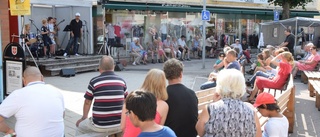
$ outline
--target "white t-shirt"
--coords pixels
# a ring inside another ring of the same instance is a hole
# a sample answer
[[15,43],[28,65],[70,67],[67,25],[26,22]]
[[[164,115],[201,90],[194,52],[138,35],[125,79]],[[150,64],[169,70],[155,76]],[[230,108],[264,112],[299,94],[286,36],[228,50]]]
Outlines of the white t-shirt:
[[280,117],[282,118],[276,117],[269,118],[269,119],[264,128],[263,137],[288,137],[288,132],[289,124],[287,118],[284,116]]
[[178,40],[178,45],[182,46],[182,47],[186,46],[186,42],[180,38]]
[[161,24],[160,30],[161,34],[167,34],[167,27],[164,23],[162,26]]
[[41,137],[45,136],[56,137],[64,137],[64,121],[63,117],[64,109],[64,100],[62,95],[57,88],[47,85],[43,82],[38,81],[30,83],[25,87],[21,89],[17,90],[13,92],[4,100],[0,106],[0,115],[5,118],[8,118],[14,115],[17,121],[15,125],[15,130],[16,134],[20,137]]
[[239,48],[239,52],[241,53],[243,51],[242,46],[241,44],[237,44],[235,43],[230,46],[234,48]]

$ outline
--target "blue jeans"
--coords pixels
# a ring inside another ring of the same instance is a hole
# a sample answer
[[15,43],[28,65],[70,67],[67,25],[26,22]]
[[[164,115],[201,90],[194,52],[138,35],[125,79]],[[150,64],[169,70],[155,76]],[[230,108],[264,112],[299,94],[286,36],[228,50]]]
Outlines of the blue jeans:
[[76,54],[78,53],[78,50],[79,46],[78,41],[79,37],[74,37],[76,36],[72,37],[71,37],[65,50],[65,54],[66,52],[69,56],[70,52],[69,54],[70,50],[70,47],[73,43],[73,53]]
[[167,34],[161,34],[161,41],[164,42],[162,41],[166,40],[167,36]]
[[200,87],[201,90],[208,89],[209,88],[216,87],[216,82],[210,81],[206,81],[208,82],[203,83]]
[[271,74],[260,71],[257,71],[251,78],[249,82],[253,85],[255,81],[257,76],[261,76],[262,77],[268,78],[272,76]]

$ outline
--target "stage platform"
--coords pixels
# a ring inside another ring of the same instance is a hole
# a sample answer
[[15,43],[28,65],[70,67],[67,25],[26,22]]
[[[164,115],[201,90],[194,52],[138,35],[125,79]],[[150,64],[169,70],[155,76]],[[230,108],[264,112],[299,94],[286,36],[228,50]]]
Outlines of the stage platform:
[[[44,76],[56,76],[60,74],[61,69],[65,69],[68,68],[74,69],[76,73],[82,72],[93,71],[94,71],[98,70],[99,60],[101,59],[102,55],[93,55],[79,56],[75,56],[73,55],[69,57],[59,56],[53,57],[48,59],[46,58],[39,58],[39,60],[36,59],[36,63],[38,64],[39,68]],[[35,66],[33,61],[32,58],[28,58],[27,61],[27,65]]]

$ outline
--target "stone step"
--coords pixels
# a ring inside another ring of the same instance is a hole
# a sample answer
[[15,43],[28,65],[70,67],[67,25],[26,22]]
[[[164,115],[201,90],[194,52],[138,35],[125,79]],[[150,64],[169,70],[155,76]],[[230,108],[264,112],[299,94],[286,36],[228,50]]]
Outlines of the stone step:
[[98,64],[100,59],[86,59],[84,60],[76,60],[72,62],[62,62],[56,63],[44,64],[40,65],[40,68],[48,70],[50,69],[59,68],[65,68],[75,66],[89,65],[92,64]]
[[78,73],[83,72],[94,71],[98,70],[98,66],[100,65],[97,64],[92,64],[88,65],[76,66],[71,67],[59,68],[49,69],[44,73],[43,71],[44,75],[53,76],[58,76],[60,73],[61,69],[69,68],[71,69],[75,69],[75,72]]

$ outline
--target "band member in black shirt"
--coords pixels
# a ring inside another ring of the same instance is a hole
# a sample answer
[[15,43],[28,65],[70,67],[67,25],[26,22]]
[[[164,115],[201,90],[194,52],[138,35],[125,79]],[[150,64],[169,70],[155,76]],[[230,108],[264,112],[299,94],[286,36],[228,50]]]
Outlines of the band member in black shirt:
[[41,30],[42,38],[44,45],[44,55],[48,57],[48,58],[50,57],[49,52],[50,54],[50,45],[52,45],[53,44],[51,40],[51,39],[48,34],[50,34],[50,32],[47,27],[47,19],[43,19],[42,21],[42,25]]
[[70,47],[72,43],[73,45],[73,53],[77,56],[79,56],[78,51],[79,46],[78,41],[81,35],[82,31],[82,25],[83,25],[81,20],[80,19],[80,13],[76,13],[75,15],[75,19],[73,19],[70,23],[71,35],[70,33],[71,37],[69,41],[65,51],[64,56],[70,55]]

